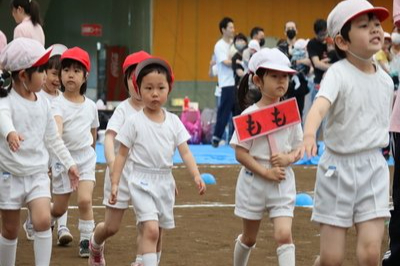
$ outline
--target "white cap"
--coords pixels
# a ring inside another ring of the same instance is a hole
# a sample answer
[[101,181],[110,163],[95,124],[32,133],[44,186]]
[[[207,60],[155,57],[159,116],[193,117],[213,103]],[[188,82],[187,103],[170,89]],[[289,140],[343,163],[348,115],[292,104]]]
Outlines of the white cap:
[[255,40],[251,40],[248,45],[249,48],[252,49],[253,49],[258,52],[259,50],[260,52],[260,45],[259,41]]
[[391,34],[387,32],[384,32],[384,39],[391,39]]
[[385,20],[389,15],[388,9],[381,7],[376,7],[372,6],[372,4],[365,0],[346,0],[337,4],[334,8],[330,13],[328,17],[327,22],[328,34],[333,38],[337,36],[340,32],[345,23],[357,16],[371,12],[375,14],[380,21]]
[[50,57],[57,55],[60,55],[60,57],[63,53],[64,52],[69,49],[64,45],[62,44],[54,44],[50,47],[52,47],[52,53],[51,51]]
[[278,49],[276,48],[264,48],[252,55],[249,62],[249,71],[254,73],[260,68],[279,71],[289,73],[296,73],[296,71],[290,67],[291,64],[287,56]]
[[295,43],[294,44],[294,48],[297,49],[306,49],[307,45],[309,41],[309,39],[305,40],[306,39],[297,39]]
[[15,71],[20,70],[27,69],[31,67],[38,66],[45,64],[48,60],[52,49],[51,47],[45,50],[42,44],[35,40],[29,38],[21,37],[10,42],[2,51],[0,58],[0,64],[4,70],[9,71]]

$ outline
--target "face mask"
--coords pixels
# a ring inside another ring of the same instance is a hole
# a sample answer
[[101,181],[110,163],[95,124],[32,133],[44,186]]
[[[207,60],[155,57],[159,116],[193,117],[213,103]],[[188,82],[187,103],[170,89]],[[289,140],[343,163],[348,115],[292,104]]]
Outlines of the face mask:
[[265,39],[264,38],[259,41],[260,45],[260,47],[264,46],[265,42]]
[[286,31],[286,33],[287,37],[291,40],[292,39],[296,36],[296,31],[294,29],[290,29]]
[[395,32],[393,32],[391,36],[392,42],[393,43],[397,45],[400,44],[400,34]]
[[236,45],[235,43],[235,48],[239,51],[243,51],[245,49],[246,45],[247,44],[243,44],[237,43]]

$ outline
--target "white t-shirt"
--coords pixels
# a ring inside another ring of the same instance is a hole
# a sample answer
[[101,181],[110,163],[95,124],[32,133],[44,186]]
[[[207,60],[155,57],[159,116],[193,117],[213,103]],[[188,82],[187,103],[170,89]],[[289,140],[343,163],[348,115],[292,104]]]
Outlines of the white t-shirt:
[[[271,153],[269,143],[266,135],[260,137],[245,141],[239,142],[236,130],[235,130],[230,142],[230,144],[234,149],[236,145],[243,147],[248,150],[250,155],[258,161],[270,162]],[[276,141],[277,147],[280,153],[288,153],[294,150],[300,146],[302,142],[303,138],[303,132],[300,123],[295,125],[288,127],[272,133]],[[260,109],[257,104],[253,104],[243,111],[242,114],[249,113]]]
[[180,119],[175,115],[163,109],[165,114],[165,121],[162,123],[156,123],[152,121],[144,114],[143,110],[129,117],[117,136],[116,139],[129,148],[134,165],[147,168],[154,168],[159,169],[172,168],[173,164],[173,157],[176,147],[190,139],[190,136]]
[[[127,118],[138,112],[130,103],[130,99],[126,99],[117,106],[107,124],[107,128],[106,131],[111,130],[118,134],[120,131]],[[120,143],[121,142],[115,141],[114,146],[115,153],[117,153],[119,149]]]
[[317,97],[323,97],[330,101],[331,105],[326,117],[326,126],[324,132],[324,138],[326,147],[335,152],[343,154],[354,153],[377,148],[382,148],[387,146],[389,141],[389,123],[393,100],[394,85],[391,77],[378,66],[376,73],[370,74],[362,72],[347,60],[343,59],[331,66],[322,81]]
[[[36,101],[30,101],[22,97],[13,89],[6,98],[0,98],[1,127],[0,148],[0,169],[12,173],[13,175],[20,176],[34,175],[40,173],[47,173],[49,156],[48,149],[56,155],[63,165],[68,169],[74,164],[73,160],[57,132],[57,127],[51,111],[50,103],[39,94]],[[20,144],[20,149],[16,152],[10,152],[6,137],[11,131],[15,131],[23,136],[24,140]]]
[[54,95],[49,94],[45,91],[43,89],[41,90],[36,94],[39,94],[43,96],[47,99],[48,99],[50,103],[56,98],[60,96],[61,94],[61,92],[58,92],[58,94],[54,96]]
[[224,60],[228,60],[229,59],[229,55],[231,43],[227,43],[221,38],[216,44],[214,48],[214,53],[216,61],[218,77],[218,83],[219,87],[221,87],[234,86],[235,84],[234,78],[234,74],[231,66],[226,66],[223,62]]
[[99,127],[98,111],[94,102],[86,97],[84,103],[75,103],[68,100],[62,95],[61,95],[52,101],[52,107],[53,115],[62,117],[63,123],[63,130],[62,139],[64,140],[65,144],[70,151],[76,151],[89,146],[93,145],[93,137],[90,129]]

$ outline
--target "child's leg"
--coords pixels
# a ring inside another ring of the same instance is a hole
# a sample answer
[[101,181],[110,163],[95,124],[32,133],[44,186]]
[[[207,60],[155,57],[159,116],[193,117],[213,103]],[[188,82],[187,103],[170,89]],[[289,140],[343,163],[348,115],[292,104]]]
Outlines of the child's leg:
[[27,206],[31,209],[32,222],[35,229],[34,250],[35,258],[35,265],[49,265],[50,263],[52,247],[52,236],[50,227],[51,223],[50,206],[50,198],[38,198],[29,202]]
[[140,244],[143,254],[142,258],[143,264],[145,266],[157,266],[157,245],[159,238],[160,234],[159,230],[158,221],[144,221],[146,222],[142,222],[143,234],[142,239]]
[[98,224],[95,229],[92,238],[92,243],[95,248],[97,248],[103,245],[106,239],[112,236],[117,233],[120,227],[125,210],[126,209],[118,209],[114,208],[106,207],[105,214],[105,221]]
[[274,227],[274,238],[278,246],[277,250],[278,260],[280,266],[290,266],[295,265],[295,247],[293,243],[291,230],[292,224],[292,217],[277,217],[272,219]]
[[0,250],[1,266],[13,266],[15,265],[17,245],[17,240],[20,223],[20,210],[1,210],[1,218],[2,222],[1,225],[0,246]]
[[359,265],[368,266],[375,266],[379,264],[380,258],[381,244],[383,239],[384,231],[384,219],[380,218],[356,224],[357,234],[357,246],[356,251],[358,263]]
[[92,197],[94,186],[94,181],[84,180],[79,182],[78,189],[78,195],[77,199],[79,212],[79,223],[78,228],[80,232],[80,251],[79,253],[81,257],[89,257],[89,243],[90,237],[93,232],[95,226],[94,221],[92,205]]
[[261,220],[251,220],[243,219],[242,222],[243,229],[243,233],[237,238],[234,250],[234,266],[246,266],[250,255],[251,249],[255,247],[256,239],[258,233]]
[[157,244],[156,250],[157,258],[157,265],[161,264],[160,263],[162,250],[162,245],[163,229],[161,228],[159,228],[159,238]]
[[345,255],[346,243],[346,238],[347,228],[336,227],[324,224],[321,224],[320,229],[320,257],[316,259],[319,260],[319,264],[314,264],[322,266],[326,265],[342,265],[344,260]]

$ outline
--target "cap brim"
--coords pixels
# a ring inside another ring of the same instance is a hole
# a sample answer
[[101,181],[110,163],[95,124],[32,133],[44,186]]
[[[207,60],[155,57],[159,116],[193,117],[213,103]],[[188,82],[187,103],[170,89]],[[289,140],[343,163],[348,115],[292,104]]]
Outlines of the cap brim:
[[149,65],[153,64],[157,64],[161,65],[167,69],[170,73],[172,76],[172,70],[169,64],[164,60],[160,58],[154,57],[150,57],[140,62],[137,66],[135,70],[135,76],[137,77],[143,68]]
[[42,57],[41,57],[31,66],[34,67],[40,66],[46,64],[49,59],[51,53],[53,48],[51,47],[47,49]]
[[386,8],[380,7],[375,7],[373,8],[367,9],[360,12],[356,14],[349,18],[346,22],[358,16],[365,14],[371,13],[375,14],[380,21],[383,21],[388,18],[390,13],[389,12]]
[[277,71],[286,73],[293,74],[297,73],[297,71],[289,67],[284,66],[275,64],[262,64],[262,65],[258,67],[264,69]]

